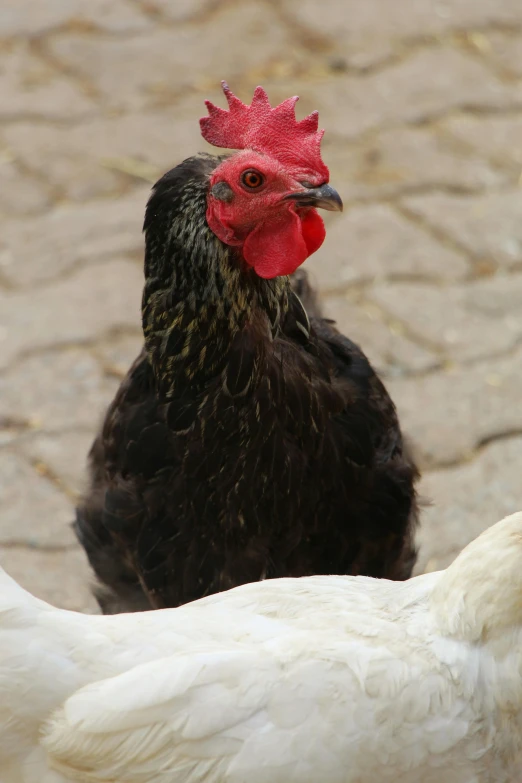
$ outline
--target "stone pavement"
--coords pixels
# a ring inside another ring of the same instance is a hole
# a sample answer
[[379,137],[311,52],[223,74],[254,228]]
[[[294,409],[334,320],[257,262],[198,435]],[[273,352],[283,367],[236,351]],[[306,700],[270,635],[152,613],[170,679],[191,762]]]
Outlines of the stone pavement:
[[245,101],[261,81],[274,101],[300,93],[300,115],[317,108],[325,129],[324,156],[346,205],[344,215],[331,217],[326,244],[307,264],[321,289],[327,311],[363,347],[385,377],[425,472],[421,491],[433,504],[424,512],[419,569],[443,568],[470,538],[503,515],[522,508],[522,8],[521,0],[241,0],[10,0],[0,11],[0,562],[27,587],[62,606],[93,610],[87,566],[68,526],[84,474],[85,456],[99,419],[140,344],[139,312],[142,252],[141,222],[150,182],[181,159],[205,147],[197,130],[205,96],[220,101],[218,82],[224,77]]

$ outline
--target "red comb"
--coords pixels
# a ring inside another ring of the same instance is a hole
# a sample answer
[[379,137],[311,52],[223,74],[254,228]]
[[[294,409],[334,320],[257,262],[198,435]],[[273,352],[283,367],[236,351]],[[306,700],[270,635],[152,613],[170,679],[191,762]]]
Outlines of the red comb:
[[256,87],[251,105],[246,105],[232,93],[226,82],[222,81],[222,87],[230,109],[224,110],[216,106],[209,101],[205,101],[210,116],[200,119],[201,132],[204,139],[214,146],[235,149],[252,149],[261,153],[269,153],[282,162],[298,166],[305,170],[310,170],[328,177],[330,173],[321,159],[320,144],[324,131],[318,129],[318,111],[314,112],[300,121],[295,120],[295,107],[298,97],[289,98],[274,108],[270,106],[267,94],[261,86]]

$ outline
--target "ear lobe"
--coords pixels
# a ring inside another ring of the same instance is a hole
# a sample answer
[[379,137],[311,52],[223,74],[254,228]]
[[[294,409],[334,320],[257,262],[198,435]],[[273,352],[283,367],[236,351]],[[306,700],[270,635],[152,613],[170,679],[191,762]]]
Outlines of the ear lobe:
[[228,203],[232,202],[234,198],[234,193],[231,187],[226,182],[222,181],[217,181],[211,188],[210,192],[212,196],[220,201]]
[[206,221],[211,231],[225,244],[232,246],[242,245],[242,241],[235,236],[234,230],[229,224],[224,214],[224,203],[220,201],[216,200],[208,205],[206,213]]

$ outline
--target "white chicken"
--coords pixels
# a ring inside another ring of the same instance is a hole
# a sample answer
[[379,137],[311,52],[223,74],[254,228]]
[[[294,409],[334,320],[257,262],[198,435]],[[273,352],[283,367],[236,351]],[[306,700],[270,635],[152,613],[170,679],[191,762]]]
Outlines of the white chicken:
[[316,577],[272,580],[246,585],[175,609],[116,616],[88,616],[54,608],[28,594],[2,572],[0,580],[0,783],[197,783],[421,783],[512,783],[522,778],[522,512],[499,522],[470,544],[446,571],[425,575],[403,583],[360,577]]

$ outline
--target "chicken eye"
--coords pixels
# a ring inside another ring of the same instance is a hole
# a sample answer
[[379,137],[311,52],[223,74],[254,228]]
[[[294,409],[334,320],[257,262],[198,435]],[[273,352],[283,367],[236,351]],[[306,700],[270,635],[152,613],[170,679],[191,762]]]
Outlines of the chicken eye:
[[242,173],[241,180],[243,185],[250,189],[257,189],[264,183],[265,179],[263,175],[259,171],[252,169],[250,169]]

